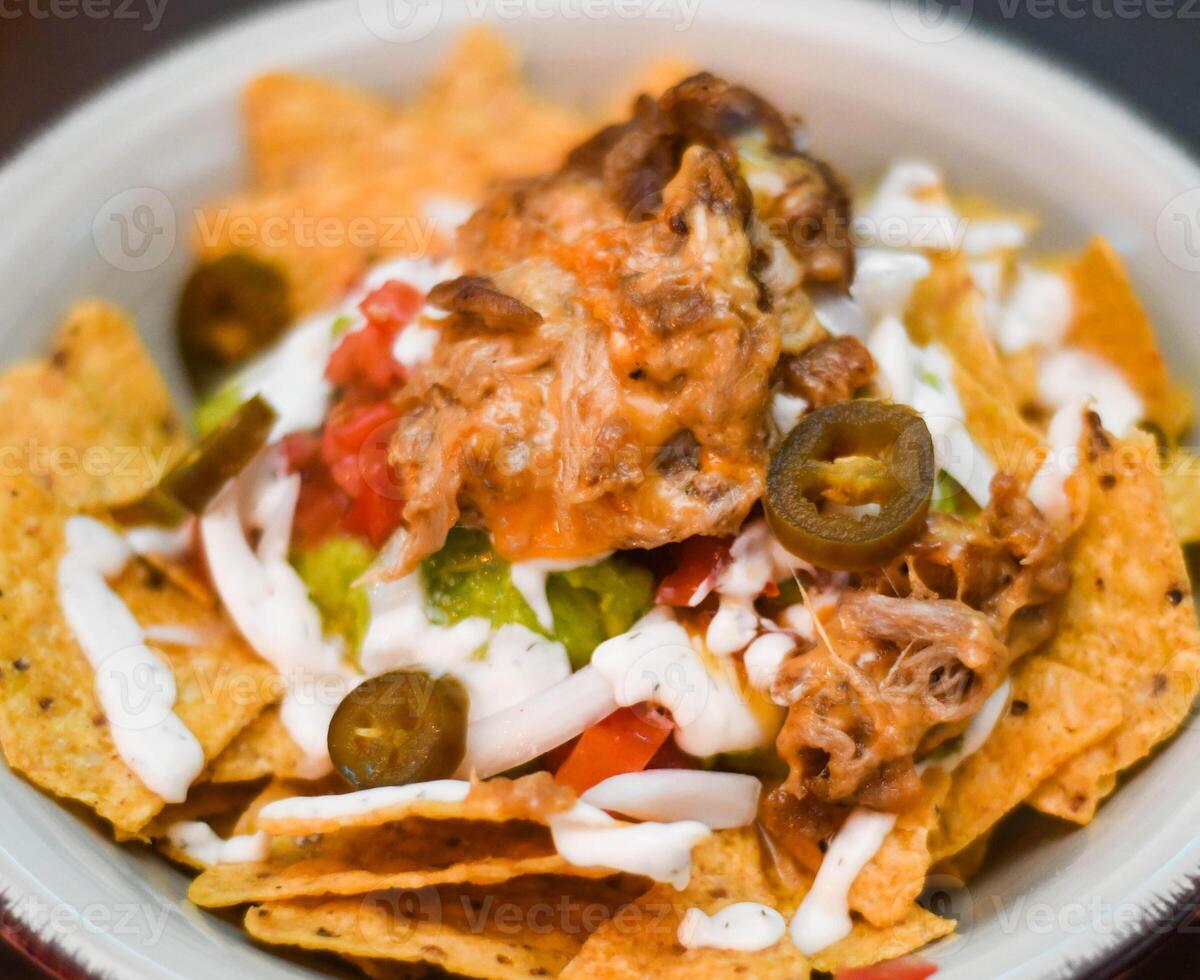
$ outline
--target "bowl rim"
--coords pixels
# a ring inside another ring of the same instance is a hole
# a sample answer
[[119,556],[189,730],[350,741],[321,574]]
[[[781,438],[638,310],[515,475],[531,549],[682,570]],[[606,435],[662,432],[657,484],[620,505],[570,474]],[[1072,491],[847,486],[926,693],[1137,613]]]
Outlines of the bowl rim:
[[[361,0],[300,0],[229,17],[178,41],[121,75],[55,118],[0,161],[0,201],[37,193],[61,160],[77,158],[79,148],[114,131],[133,114],[162,108],[157,78],[233,63],[221,55],[252,44],[256,38],[288,41],[279,50],[294,59],[328,49],[329,18],[353,12]],[[1177,138],[1143,116],[1094,77],[1075,66],[1058,67],[1042,52],[973,24],[940,52],[960,65],[964,84],[1003,74],[1008,84],[1028,98],[1052,89],[1055,101],[1042,104],[1045,114],[1084,118],[1101,131],[1122,133],[1123,141],[1151,160],[1158,174],[1182,190],[1200,186],[1200,164]],[[1200,866],[1182,874],[1162,865],[1138,890],[1138,924],[1107,942],[1100,936],[1086,959],[1063,962],[1055,977],[1108,980],[1148,957],[1194,913],[1200,897]],[[734,17],[750,26],[768,28],[776,17],[840,20],[863,31],[863,42],[881,43],[884,27],[895,33],[894,9],[913,6],[921,0],[840,0],[836,7],[811,0],[704,0],[704,17]],[[84,957],[93,952],[100,963],[114,962],[100,947],[102,937],[77,937],[70,950],[21,914],[17,906],[24,896],[7,874],[7,887],[0,896],[0,936],[51,976],[73,979],[108,975],[107,967],[89,968]],[[173,117],[204,98],[209,89],[201,85],[189,100],[186,94],[169,108]],[[27,894],[52,899],[32,878]],[[0,873],[7,857],[0,852]]]

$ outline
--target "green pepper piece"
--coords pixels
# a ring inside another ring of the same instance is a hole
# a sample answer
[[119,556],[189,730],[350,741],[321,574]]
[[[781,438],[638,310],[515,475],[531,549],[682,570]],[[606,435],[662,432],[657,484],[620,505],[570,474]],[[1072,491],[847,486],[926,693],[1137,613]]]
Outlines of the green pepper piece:
[[[822,567],[853,571],[881,567],[903,550],[919,533],[929,509],[936,476],[932,438],[921,416],[908,407],[875,401],[859,400],[827,406],[806,416],[791,432],[770,463],[764,507],[769,524],[779,541],[792,553]],[[867,512],[863,505],[874,505],[875,513]]]
[[421,670],[398,670],[369,679],[351,691],[336,709],[329,728],[328,747],[335,768],[354,789],[421,782],[452,776],[465,756],[469,698],[461,682],[447,674],[435,679]]
[[356,659],[370,619],[369,602],[365,588],[353,584],[370,567],[376,553],[356,537],[331,537],[314,548],[293,552],[291,562],[309,590],[309,596],[320,611],[325,632],[342,636],[349,654]]
[[273,408],[260,396],[256,395],[201,440],[166,474],[159,484],[138,501],[115,510],[112,515],[124,524],[150,523],[169,527],[178,525],[188,513],[200,515],[225,484],[245,467],[265,444],[277,417]]

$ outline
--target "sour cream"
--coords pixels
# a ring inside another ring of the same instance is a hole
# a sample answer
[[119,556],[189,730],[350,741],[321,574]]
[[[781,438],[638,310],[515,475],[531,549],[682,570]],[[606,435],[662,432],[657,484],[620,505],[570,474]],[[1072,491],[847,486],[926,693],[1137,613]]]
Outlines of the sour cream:
[[782,915],[773,908],[756,902],[739,902],[727,906],[710,916],[697,907],[687,911],[677,931],[677,940],[685,949],[712,948],[751,952],[768,949],[780,941],[786,932],[786,922]]
[[1053,348],[1059,346],[1071,324],[1074,314],[1074,296],[1070,285],[1061,274],[1041,270],[1022,264],[1018,269],[1016,280],[1009,295],[999,308],[992,331],[998,346],[1007,353],[1014,353],[1033,347]]
[[468,780],[444,779],[398,786],[385,786],[336,795],[290,797],[272,802],[262,808],[258,817],[259,824],[268,830],[272,830],[272,824],[285,825],[290,822],[340,821],[396,808],[419,801],[454,803],[464,801],[470,790],[471,784]]
[[1047,439],[1049,450],[1046,458],[1032,479],[1027,494],[1028,498],[1047,517],[1062,524],[1070,518],[1071,502],[1067,492],[1067,481],[1076,470],[1080,461],[1079,448],[1083,433],[1085,404],[1065,405],[1055,413],[1048,428]]
[[955,248],[961,235],[961,219],[946,202],[940,174],[932,167],[920,161],[898,161],[886,173],[870,203],[852,222],[858,242],[864,245],[937,251],[949,251]]
[[553,617],[546,591],[548,576],[553,573],[570,571],[578,568],[591,567],[607,559],[612,553],[608,552],[587,559],[565,560],[551,560],[543,559],[511,563],[510,568],[511,581],[533,611],[540,625],[547,630],[553,630]]
[[1099,415],[1105,429],[1120,437],[1125,436],[1146,414],[1144,403],[1118,370],[1107,361],[1079,349],[1065,348],[1047,355],[1039,364],[1037,380],[1039,400],[1052,409],[1086,404]]
[[[830,844],[811,888],[794,915],[790,927],[793,943],[806,955],[812,955],[845,937],[852,929],[848,900],[849,893],[856,877],[881,847],[897,822],[897,815],[858,807],[850,815]],[[920,771],[935,766],[950,772],[984,745],[1007,708],[1011,694],[1011,683],[1007,678],[984,704],[965,730],[957,749],[939,759],[927,760],[918,767]]]
[[849,291],[872,323],[886,317],[903,317],[917,283],[929,275],[932,267],[928,257],[916,252],[875,249],[862,249],[857,253],[854,278]]
[[194,538],[195,522],[194,518],[188,518],[176,529],[167,529],[150,526],[127,529],[124,535],[126,542],[136,555],[150,555],[173,558],[181,557],[189,553]]
[[747,826],[755,821],[761,788],[759,780],[752,776],[726,772],[678,769],[651,769],[611,777],[587,790],[581,797],[583,801],[603,810],[640,820],[671,822],[688,819],[697,820],[714,830]]
[[167,830],[167,838],[170,844],[201,864],[208,866],[220,864],[252,862],[266,860],[270,853],[270,838],[265,832],[236,836],[224,841],[204,822],[182,821],[170,825]]
[[694,645],[688,632],[666,611],[657,618],[644,620],[628,632],[603,642],[593,653],[592,667],[610,683],[616,703],[624,707],[648,701],[669,709],[676,726],[673,738],[684,751],[700,757],[760,747],[770,740],[764,728],[738,692],[735,678],[718,663],[711,672]]
[[66,549],[57,569],[59,602],[65,619],[94,672],[95,689],[119,757],[148,789],[169,803],[181,803],[206,762],[199,741],[174,712],[177,685],[170,667],[148,647],[146,633],[106,580],[120,573],[134,554],[125,540],[106,525],[87,516],[70,517],[65,524]]
[[697,821],[687,820],[668,823],[628,823],[617,820],[595,807],[579,801],[571,810],[551,816],[548,821],[555,847],[560,856],[578,867],[603,867],[645,876],[657,881],[671,884],[678,890],[686,888],[691,876],[691,852],[696,845],[711,836],[710,828]]
[[767,632],[757,637],[746,650],[743,661],[748,680],[752,687],[764,693],[770,693],[781,666],[788,656],[797,646],[795,638],[787,633],[781,632]]

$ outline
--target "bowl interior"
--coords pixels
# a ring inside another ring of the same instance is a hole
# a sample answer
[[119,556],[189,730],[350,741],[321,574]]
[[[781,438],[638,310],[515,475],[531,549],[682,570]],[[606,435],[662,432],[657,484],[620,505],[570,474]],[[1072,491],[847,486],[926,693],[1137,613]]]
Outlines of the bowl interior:
[[[953,185],[1040,213],[1039,246],[1077,247],[1091,231],[1104,232],[1121,248],[1154,314],[1178,376],[1196,387],[1200,377],[1200,338],[1192,326],[1196,276],[1168,261],[1156,243],[1156,223],[1167,202],[1200,182],[1200,173],[1181,153],[1102,97],[1010,48],[967,34],[946,43],[923,43],[907,34],[887,4],[722,0],[647,4],[636,18],[618,3],[602,18],[502,16],[505,5],[489,6],[489,18],[524,47],[536,85],[572,101],[602,100],[625,70],[655,56],[674,52],[749,84],[807,119],[814,149],[861,183],[897,157],[914,156],[942,165]],[[388,42],[368,30],[358,3],[324,1],[267,13],[172,54],[77,113],[21,155],[0,176],[0,209],[7,217],[0,245],[0,361],[36,351],[72,299],[95,293],[128,306],[169,376],[184,391],[170,337],[174,302],[190,261],[185,236],[195,207],[244,184],[237,95],[247,80],[265,69],[302,69],[402,97],[426,76],[459,31],[469,24],[468,8],[446,5],[436,29],[413,43]],[[1200,800],[1177,774],[1200,745],[1200,734],[1190,724],[1153,764],[1140,769],[1086,830],[1070,832],[1043,820],[1025,819],[1004,834],[999,858],[969,890],[947,889],[941,898],[970,926],[935,952],[947,978],[1065,974],[1117,944],[1157,899],[1166,900],[1200,864]],[[24,917],[45,927],[84,963],[123,976],[295,976],[309,971],[253,947],[237,927],[185,904],[186,879],[150,854],[117,848],[99,831],[0,768],[0,882]],[[168,199],[181,234],[165,262],[148,272],[121,270],[106,262],[92,235],[114,194],[161,191]]]

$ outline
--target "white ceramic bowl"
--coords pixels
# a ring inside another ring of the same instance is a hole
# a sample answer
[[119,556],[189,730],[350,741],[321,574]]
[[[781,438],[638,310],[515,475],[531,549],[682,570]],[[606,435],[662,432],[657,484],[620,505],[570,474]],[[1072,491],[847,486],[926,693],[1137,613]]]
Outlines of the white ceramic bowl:
[[[169,247],[170,210],[184,227],[193,207],[243,180],[237,97],[244,83],[266,68],[291,67],[399,94],[427,75],[453,38],[480,6],[528,52],[535,84],[571,99],[600,98],[624,68],[673,50],[747,83],[810,120],[814,148],[856,178],[870,177],[897,155],[918,155],[943,164],[952,182],[1039,210],[1046,220],[1041,245],[1078,245],[1089,231],[1100,229],[1120,245],[1155,315],[1179,377],[1200,380],[1200,338],[1194,328],[1197,258],[1188,252],[1199,200],[1179,196],[1200,186],[1200,171],[1182,152],[1105,96],[1019,51],[954,27],[921,25],[905,8],[853,0],[654,0],[635,18],[627,0],[462,3],[427,0],[407,27],[373,1],[300,3],[246,20],[161,59],[80,109],[27,149],[0,174],[0,310],[0,359],[9,360],[38,348],[71,298],[96,292],[128,305],[173,381],[180,378],[170,338],[173,303],[189,262],[183,243]],[[1200,867],[1200,795],[1193,786],[1200,731],[1191,725],[1151,763],[1134,774],[1086,830],[1072,831],[1028,818],[1003,833],[990,872],[948,900],[963,917],[962,933],[932,951],[946,978],[1070,976],[1115,969],[1176,914]],[[185,903],[186,879],[152,855],[119,848],[88,824],[0,767],[0,889],[23,922],[53,940],[90,972],[116,977],[296,977],[311,972],[252,946],[240,930]],[[158,229],[150,259],[112,257],[114,195],[151,205]],[[579,9],[609,14],[598,18],[568,16]]]

